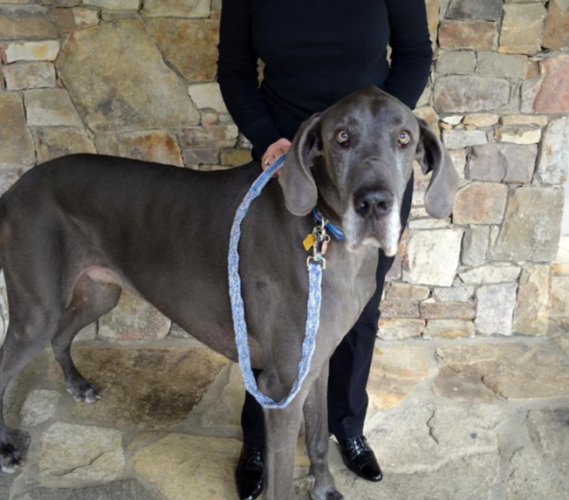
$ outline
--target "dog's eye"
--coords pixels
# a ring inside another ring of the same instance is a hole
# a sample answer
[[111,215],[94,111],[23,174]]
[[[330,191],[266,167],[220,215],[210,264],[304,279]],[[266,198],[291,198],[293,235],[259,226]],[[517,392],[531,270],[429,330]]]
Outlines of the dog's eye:
[[409,132],[405,131],[401,131],[398,137],[398,140],[399,146],[403,146],[407,145],[410,141],[411,140],[411,136]]
[[336,137],[337,141],[340,145],[346,145],[349,141],[349,135],[347,131],[346,130],[342,130],[338,132]]

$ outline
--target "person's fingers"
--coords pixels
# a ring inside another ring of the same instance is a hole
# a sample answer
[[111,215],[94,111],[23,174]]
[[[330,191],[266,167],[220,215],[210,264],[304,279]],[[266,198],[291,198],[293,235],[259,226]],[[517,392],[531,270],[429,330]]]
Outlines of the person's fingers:
[[276,159],[282,155],[287,153],[290,148],[291,143],[286,139],[280,139],[280,140],[270,145],[264,155],[262,156],[261,163],[263,170],[265,170],[276,161]]

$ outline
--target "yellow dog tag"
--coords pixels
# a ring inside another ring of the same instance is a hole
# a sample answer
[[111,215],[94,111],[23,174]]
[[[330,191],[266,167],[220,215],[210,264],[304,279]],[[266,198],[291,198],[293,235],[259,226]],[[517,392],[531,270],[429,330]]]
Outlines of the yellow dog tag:
[[303,245],[306,251],[310,250],[314,245],[316,240],[316,239],[315,235],[311,233],[307,235],[303,242]]

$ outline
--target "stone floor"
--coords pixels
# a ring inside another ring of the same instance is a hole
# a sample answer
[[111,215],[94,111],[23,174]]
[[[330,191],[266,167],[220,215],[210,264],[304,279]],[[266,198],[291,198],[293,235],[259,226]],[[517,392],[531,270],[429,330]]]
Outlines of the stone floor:
[[[0,500],[157,500],[236,499],[232,473],[240,450],[239,411],[244,394],[238,368],[220,356],[192,341],[174,340],[143,343],[112,343],[92,340],[75,343],[74,353],[79,369],[100,388],[103,398],[92,406],[75,402],[65,393],[61,373],[48,350],[33,361],[9,389],[6,403],[8,422],[27,451],[27,465],[16,475],[0,474]],[[545,337],[520,338],[378,342],[369,388],[371,403],[366,432],[385,471],[385,480],[377,485],[357,479],[343,466],[335,443],[331,443],[331,466],[339,488],[348,499],[377,500],[567,500],[569,496],[569,327],[553,325]],[[309,499],[306,487],[307,462],[300,437],[297,456],[295,500]]]

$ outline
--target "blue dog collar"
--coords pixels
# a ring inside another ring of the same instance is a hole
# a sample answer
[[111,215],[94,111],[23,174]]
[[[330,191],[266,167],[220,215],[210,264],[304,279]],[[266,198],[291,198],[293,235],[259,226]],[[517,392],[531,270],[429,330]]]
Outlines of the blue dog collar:
[[[326,222],[325,229],[340,242],[344,241],[344,233],[340,229],[330,222]],[[318,209],[315,206],[312,212],[314,218],[316,222],[321,223],[323,218]]]

